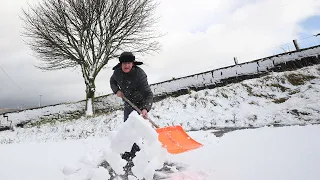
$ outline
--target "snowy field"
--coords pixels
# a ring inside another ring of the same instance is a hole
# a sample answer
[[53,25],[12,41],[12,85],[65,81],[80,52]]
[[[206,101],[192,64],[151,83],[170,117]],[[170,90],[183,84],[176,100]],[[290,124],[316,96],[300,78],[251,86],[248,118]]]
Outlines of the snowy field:
[[[171,155],[164,152],[155,139],[155,132],[150,125],[139,116],[132,115],[125,124],[122,120],[122,111],[116,111],[110,114],[98,116],[89,119],[83,118],[76,121],[61,122],[53,124],[44,124],[38,127],[26,128],[17,128],[13,131],[0,132],[0,180],[107,180],[110,176],[109,172],[99,165],[107,160],[115,171],[119,174],[124,163],[120,157],[120,153],[129,147],[133,141],[138,141],[143,150],[136,156],[137,166],[133,171],[137,177],[150,177],[154,175],[155,179],[213,180],[254,180],[258,179],[313,180],[320,179],[320,143],[317,139],[320,135],[320,66],[318,65],[291,72],[275,73],[262,78],[249,80],[219,88],[195,92],[174,98],[168,98],[154,104],[153,109],[150,113],[151,118],[162,127],[179,124],[186,130],[194,130],[187,133],[205,146],[192,151],[177,155]],[[256,129],[239,130],[226,133],[221,137],[214,134],[219,127],[261,127]],[[158,170],[164,165],[168,164],[169,170]],[[279,125],[291,125],[283,127],[272,127]],[[132,180],[138,179],[132,176]]]
[[[177,155],[170,155],[166,156],[166,161],[178,163],[184,169],[179,171],[173,165],[170,172],[160,173],[156,171],[156,175],[162,179],[183,180],[254,180],[258,179],[263,180],[277,179],[286,180],[318,180],[320,177],[320,141],[316,138],[320,136],[320,125],[309,125],[305,126],[297,126],[273,128],[269,127],[248,130],[234,131],[226,134],[220,138],[214,136],[213,131],[196,131],[189,134],[198,141],[204,144],[202,148],[181,154]],[[5,145],[1,145],[0,154],[0,167],[1,171],[0,175],[0,179],[11,180],[77,180],[106,180],[109,176],[104,168],[97,168],[97,166],[102,160],[104,156],[104,152],[108,150],[110,143],[108,137],[100,138],[92,138],[45,143],[25,143]]]

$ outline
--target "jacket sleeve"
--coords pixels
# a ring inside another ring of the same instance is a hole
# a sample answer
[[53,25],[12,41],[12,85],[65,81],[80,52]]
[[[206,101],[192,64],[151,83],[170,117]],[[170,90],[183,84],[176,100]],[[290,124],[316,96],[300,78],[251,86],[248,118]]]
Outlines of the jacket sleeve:
[[114,94],[116,94],[119,89],[117,82],[115,79],[115,75],[113,74],[110,79],[110,86]]
[[139,90],[143,96],[143,101],[141,107],[142,109],[146,109],[148,112],[150,111],[153,104],[153,92],[151,90],[150,86],[149,86],[146,73],[142,70],[141,69],[140,80]]

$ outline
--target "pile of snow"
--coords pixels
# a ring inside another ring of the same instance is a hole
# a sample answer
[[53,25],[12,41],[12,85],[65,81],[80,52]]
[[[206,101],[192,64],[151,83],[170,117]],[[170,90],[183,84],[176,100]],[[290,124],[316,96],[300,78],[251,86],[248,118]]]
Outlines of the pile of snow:
[[[103,150],[103,157],[100,158],[100,162],[105,160],[110,165],[116,177],[122,175],[126,174],[124,168],[127,163],[121,156],[124,152],[130,152],[133,144],[136,143],[140,148],[133,160],[134,165],[132,169],[133,175],[129,175],[129,179],[142,179],[149,180],[153,179],[156,170],[162,168],[166,159],[168,153],[167,151],[158,140],[158,134],[147,120],[144,120],[138,113],[134,111],[129,116],[127,121],[123,124],[120,127],[112,136],[109,136],[110,140],[109,146]],[[91,158],[83,158],[79,160],[78,166],[74,165],[69,165],[64,168],[63,171],[66,176],[66,180],[79,180],[84,177],[87,179],[96,180],[109,179],[111,176],[109,170],[95,164],[93,164]]]

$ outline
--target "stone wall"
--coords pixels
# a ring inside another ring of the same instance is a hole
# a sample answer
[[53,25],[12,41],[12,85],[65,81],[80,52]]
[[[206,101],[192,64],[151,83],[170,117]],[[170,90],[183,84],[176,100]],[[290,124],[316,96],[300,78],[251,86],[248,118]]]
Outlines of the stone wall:
[[[21,110],[14,112],[7,113],[3,114],[0,114],[0,129],[11,125],[20,127],[24,127],[27,124],[32,125],[36,125],[40,122],[63,121],[79,118],[84,115],[85,111],[85,101],[78,101],[80,102],[68,103],[64,103],[47,106],[36,108]],[[107,96],[97,97],[95,101],[95,106],[98,113],[110,112],[115,110],[121,108],[121,102],[118,98],[113,95],[105,95]],[[8,116],[8,118],[2,116],[4,115]]]
[[[169,92],[157,95],[154,98],[155,101],[159,101],[167,97],[168,96],[177,96],[187,94],[191,90],[197,91],[205,89],[212,89],[216,87],[220,87],[233,83],[237,83],[248,79],[259,78],[263,76],[267,75],[271,72],[293,71],[304,67],[320,64],[320,55],[315,55],[317,56],[303,57],[305,58],[290,61],[277,64],[272,67],[267,69],[267,71],[259,71],[259,68],[256,73],[252,74],[237,75],[223,79],[220,79],[219,81],[209,84],[203,84],[203,86],[190,86],[186,88],[182,88],[176,91]],[[258,61],[257,64],[259,63]]]

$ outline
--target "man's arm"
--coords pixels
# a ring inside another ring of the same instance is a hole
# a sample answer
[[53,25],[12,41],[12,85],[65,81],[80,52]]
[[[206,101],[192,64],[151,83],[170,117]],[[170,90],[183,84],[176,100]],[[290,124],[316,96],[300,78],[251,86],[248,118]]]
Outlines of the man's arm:
[[117,81],[115,79],[114,74],[113,74],[110,79],[110,86],[111,88],[115,95],[119,90],[120,90],[118,86]]
[[141,109],[145,109],[149,112],[150,111],[153,104],[153,92],[151,90],[150,86],[149,86],[146,73],[142,70],[141,69],[140,80],[140,84],[139,89],[143,96],[143,101]]

